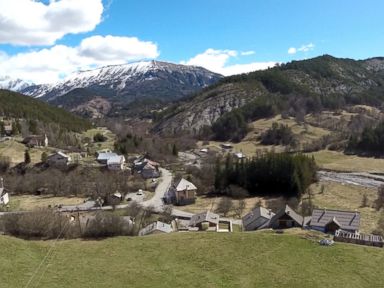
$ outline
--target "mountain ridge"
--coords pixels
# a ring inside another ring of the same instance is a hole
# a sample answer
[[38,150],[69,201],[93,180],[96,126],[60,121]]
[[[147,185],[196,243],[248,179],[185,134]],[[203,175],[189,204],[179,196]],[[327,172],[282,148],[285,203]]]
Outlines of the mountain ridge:
[[[159,134],[172,134],[185,133],[197,135],[212,127],[214,123],[232,111],[242,108],[242,112],[257,102],[263,102],[256,105],[268,105],[276,112],[292,115],[311,113],[323,109],[335,110],[348,104],[368,104],[374,106],[380,106],[384,101],[384,57],[376,57],[363,60],[356,60],[345,58],[338,58],[328,55],[325,55],[306,60],[294,61],[261,71],[257,71],[245,74],[230,76],[223,79],[187,100],[174,106],[170,106],[167,110],[163,112],[154,129]],[[258,115],[251,115],[250,120],[256,117]]]
[[[56,84],[47,84],[30,86],[20,91],[22,93],[31,97],[35,97],[71,111],[78,110],[77,107],[86,104],[85,100],[90,101],[92,97],[102,97],[111,105],[114,116],[125,109],[131,103],[148,99],[164,102],[172,101],[183,98],[197,92],[206,87],[215,83],[224,76],[210,71],[201,67],[184,65],[152,60],[153,61],[143,61],[119,65],[110,65],[91,70],[77,72],[72,74]],[[64,99],[69,96],[71,99]]]

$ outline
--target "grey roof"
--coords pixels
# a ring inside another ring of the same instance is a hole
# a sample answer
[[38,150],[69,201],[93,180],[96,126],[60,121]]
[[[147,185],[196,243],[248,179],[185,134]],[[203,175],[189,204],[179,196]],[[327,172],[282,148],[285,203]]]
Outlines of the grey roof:
[[165,233],[169,233],[173,231],[172,226],[169,224],[164,223],[159,221],[156,221],[149,225],[139,231],[139,236],[142,236],[147,235],[155,231],[159,231]]
[[310,224],[312,226],[321,227],[325,227],[329,223],[333,221],[334,222],[339,225],[340,228],[346,230],[359,230],[360,222],[360,213],[353,211],[332,210],[324,209],[314,209],[312,214],[312,218]]
[[295,222],[301,226],[303,225],[303,217],[297,213],[290,207],[288,205],[284,205],[286,206],[280,210],[271,218],[270,225],[272,225],[280,218],[284,215],[286,214],[290,216]]
[[[269,210],[263,207],[256,207],[242,218],[243,225],[244,227],[253,226],[258,226],[254,228],[257,228],[263,225],[256,224],[256,223],[260,218],[264,218],[266,220],[270,220],[275,214]],[[259,221],[260,224],[263,224],[267,221]]]
[[102,161],[105,160],[103,161],[110,159],[110,158],[118,156],[116,153],[110,152],[101,152],[100,154],[99,152],[97,159],[98,161]]
[[108,165],[117,164],[121,164],[125,162],[125,157],[122,155],[118,155],[110,157],[107,159],[107,163]]
[[190,221],[189,226],[195,226],[200,223],[205,222],[209,222],[217,224],[219,223],[219,215],[209,211],[206,211],[206,212],[195,214],[192,216]]

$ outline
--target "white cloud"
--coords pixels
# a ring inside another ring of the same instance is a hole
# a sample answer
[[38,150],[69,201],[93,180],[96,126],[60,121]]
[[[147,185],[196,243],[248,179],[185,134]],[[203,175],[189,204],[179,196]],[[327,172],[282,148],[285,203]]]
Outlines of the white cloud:
[[314,50],[315,46],[313,43],[308,43],[310,44],[303,45],[299,48],[291,47],[288,49],[288,54],[296,54],[298,52],[306,52]]
[[159,53],[157,49],[157,45],[151,42],[144,42],[135,37],[122,37],[107,35],[109,36],[94,36],[84,39],[81,43],[79,49],[79,54],[82,56],[87,57],[101,61],[128,61],[143,58],[155,58],[159,56]]
[[[182,64],[200,66],[205,68],[211,71],[227,76],[237,74],[245,73],[253,71],[265,69],[275,66],[278,62],[255,62],[244,64],[226,65],[230,59],[239,55],[238,51],[232,50],[216,50],[210,48],[204,52],[195,56],[189,60],[179,62]],[[242,53],[239,54],[242,55]]]
[[0,63],[0,70],[2,74],[15,78],[19,78],[36,83],[50,83],[58,81],[64,74],[65,76],[75,71],[89,69],[106,65],[127,63],[125,62],[144,59],[148,58],[151,59],[156,58],[159,54],[156,43],[141,41],[134,37],[116,37],[110,36],[94,36],[84,39],[78,47],[71,47],[63,45],[56,45],[52,47],[35,51],[25,52],[10,56],[0,51],[0,59],[4,59]]
[[312,51],[314,49],[315,45],[312,43],[310,43],[306,45],[302,45],[298,50],[298,51],[305,52]]
[[52,45],[66,34],[73,34],[91,31],[102,21],[103,5],[102,0],[51,0],[48,5],[38,1],[30,0],[0,0],[0,43],[6,44],[25,45]]
[[247,56],[255,54],[255,51],[244,51],[242,52],[241,53],[242,56]]
[[297,50],[295,47],[290,47],[288,50],[288,54],[296,54]]

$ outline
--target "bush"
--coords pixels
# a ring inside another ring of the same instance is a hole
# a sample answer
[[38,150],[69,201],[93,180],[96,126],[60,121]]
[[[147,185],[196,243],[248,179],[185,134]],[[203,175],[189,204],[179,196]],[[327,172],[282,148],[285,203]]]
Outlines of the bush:
[[132,227],[129,223],[125,221],[122,217],[115,215],[111,213],[105,213],[101,212],[96,214],[95,218],[91,220],[82,233],[83,238],[100,238],[116,236],[123,235],[130,235]]
[[6,156],[1,156],[0,159],[0,172],[5,172],[9,169],[11,162],[11,161],[10,157]]
[[100,133],[98,133],[94,135],[93,138],[94,142],[105,142],[107,139],[107,137]]
[[233,203],[231,199],[227,197],[223,197],[219,203],[217,208],[215,212],[220,213],[224,215],[224,217],[229,213],[233,206]]
[[291,129],[288,125],[280,124],[279,126],[279,124],[275,122],[271,125],[273,126],[261,135],[261,144],[266,145],[286,145],[295,146],[297,145],[297,141]]
[[26,239],[52,239],[66,236],[70,226],[69,219],[61,214],[49,209],[41,209],[32,212],[28,212],[20,214],[13,214],[4,216],[3,223],[5,233],[14,236]]

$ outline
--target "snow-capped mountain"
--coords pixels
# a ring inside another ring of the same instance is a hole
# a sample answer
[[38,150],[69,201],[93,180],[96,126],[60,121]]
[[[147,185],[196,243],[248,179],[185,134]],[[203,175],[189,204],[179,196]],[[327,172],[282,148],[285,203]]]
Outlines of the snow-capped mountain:
[[202,88],[218,81],[222,76],[200,67],[188,66],[156,61],[142,61],[128,64],[108,66],[92,70],[74,73],[59,83],[51,85],[35,85],[24,88],[21,92],[32,97],[40,97],[44,100],[51,101],[77,88],[85,88],[96,95],[108,98],[114,98],[114,101],[128,103],[141,98],[148,98],[169,100],[181,98]]
[[18,92],[30,86],[32,84],[20,79],[14,79],[8,76],[3,76],[5,77],[0,76],[0,89],[12,90],[13,91]]

